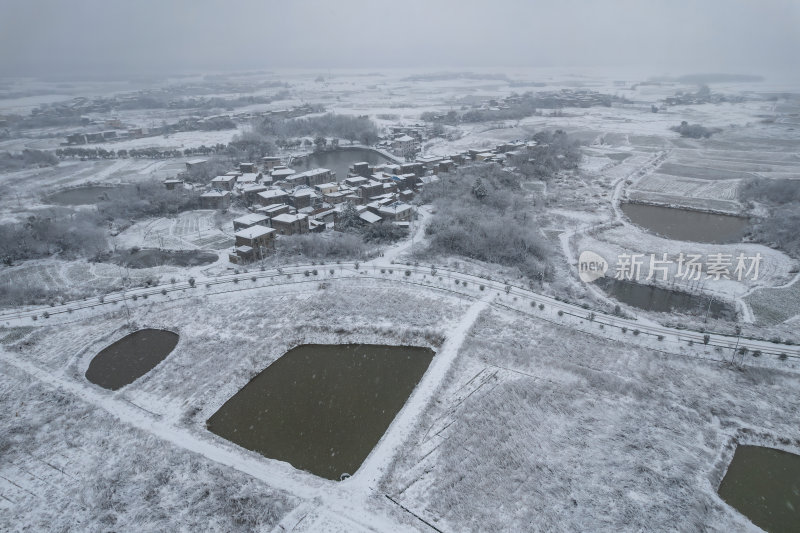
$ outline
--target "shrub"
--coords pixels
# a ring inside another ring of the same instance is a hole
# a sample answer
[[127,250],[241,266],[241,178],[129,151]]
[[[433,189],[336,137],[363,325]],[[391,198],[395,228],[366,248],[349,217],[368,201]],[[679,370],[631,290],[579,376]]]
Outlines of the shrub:
[[411,271],[410,270],[406,270],[405,272],[405,276],[409,277],[411,275]]
[[545,306],[543,303],[540,303],[538,306],[539,310],[544,310]]
[[708,345],[710,341],[710,335],[708,334],[704,334],[703,337],[703,343],[704,345]]
[[559,317],[563,316],[564,315],[564,311],[562,310],[558,310],[558,313],[557,313]]
[[167,294],[167,290],[166,289],[162,289],[161,292],[162,295],[166,295]]
[[638,335],[640,334],[640,330],[636,329],[634,329],[632,333],[634,334],[632,335]]

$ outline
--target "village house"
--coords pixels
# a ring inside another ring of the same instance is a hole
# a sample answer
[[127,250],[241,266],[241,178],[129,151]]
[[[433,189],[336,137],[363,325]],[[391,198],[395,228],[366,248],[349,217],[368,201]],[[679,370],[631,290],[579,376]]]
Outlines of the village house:
[[323,198],[325,202],[333,204],[337,204],[345,202],[352,196],[352,191],[348,190],[342,190],[338,191],[324,194]]
[[308,233],[309,229],[308,219],[307,215],[301,214],[291,215],[293,214],[284,213],[271,218],[271,225],[279,234],[288,236],[291,235]]
[[263,206],[287,203],[289,199],[289,196],[287,192],[281,189],[271,189],[264,191],[257,194],[258,202]]
[[358,163],[354,163],[350,168],[350,173],[357,176],[368,177],[370,176],[372,170],[368,162],[360,162]]
[[329,182],[313,186],[315,190],[324,195],[325,194],[336,192],[338,191],[339,187],[338,183],[334,182]]
[[233,190],[234,185],[237,179],[236,176],[223,175],[225,176],[217,176],[211,180],[210,184],[212,188],[216,189],[229,191]]
[[395,222],[405,222],[410,221],[414,212],[413,206],[409,204],[398,202],[385,206],[383,206],[378,209],[378,213],[383,219]]
[[274,249],[275,229],[257,225],[249,228],[238,231],[234,233],[235,241],[235,254],[229,257],[234,262],[247,262],[263,258],[265,254]]
[[369,179],[366,177],[348,177],[342,181],[347,185],[353,188],[357,188],[362,185],[368,183]]
[[295,170],[285,167],[279,167],[274,168],[270,173],[271,176],[274,181],[284,181],[291,175],[295,174]]
[[195,170],[204,166],[209,162],[205,159],[192,159],[185,162],[186,171],[190,171]]
[[287,188],[294,188],[302,186],[307,186],[307,178],[304,173],[300,173],[287,176],[282,180]]
[[216,190],[211,190],[200,195],[200,203],[201,209],[213,209],[224,210],[230,207],[231,195],[230,191]]
[[396,155],[403,157],[410,157],[416,152],[418,143],[416,139],[408,135],[403,135],[392,140],[391,145],[392,152]]
[[290,204],[299,210],[303,208],[315,206],[318,200],[318,193],[310,188],[297,188],[290,196]]
[[310,219],[323,224],[333,223],[335,221],[336,213],[336,208],[329,206],[319,208],[311,212]]
[[379,222],[383,219],[380,216],[371,211],[366,210],[359,215],[360,220],[367,225],[371,225]]
[[236,185],[242,187],[248,185],[257,184],[260,180],[263,174],[259,173],[244,173],[236,178]]
[[258,213],[266,216],[270,219],[269,223],[271,227],[271,218],[278,215],[286,213],[290,213],[292,211],[291,207],[287,204],[274,204],[272,205],[264,206],[256,209],[257,214]]
[[164,181],[164,184],[167,190],[173,190],[178,186],[184,183],[183,182],[183,181],[179,179],[173,178],[169,178]]
[[239,165],[239,171],[243,173],[254,173],[257,171],[255,163],[250,163],[240,162]]
[[234,231],[237,231],[253,227],[257,225],[265,227],[269,227],[269,217],[262,214],[252,213],[237,218],[233,220],[233,227]]
[[264,171],[268,173],[274,169],[282,164],[280,157],[274,156],[266,156],[261,159]]
[[241,192],[245,202],[247,205],[251,205],[256,201],[258,193],[268,190],[268,187],[262,184],[255,184],[242,187]]
[[334,179],[334,175],[331,170],[323,168],[315,168],[290,177],[285,180],[293,186],[304,185],[312,187],[324,183],[332,181]]
[[365,199],[369,199],[373,197],[378,195],[383,194],[383,184],[378,181],[372,180],[368,182],[359,186],[358,189],[360,196]]

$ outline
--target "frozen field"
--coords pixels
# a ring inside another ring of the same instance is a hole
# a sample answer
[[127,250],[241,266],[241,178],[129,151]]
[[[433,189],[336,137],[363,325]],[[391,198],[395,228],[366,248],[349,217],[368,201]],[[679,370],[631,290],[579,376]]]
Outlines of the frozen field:
[[720,499],[715,491],[730,458],[732,440],[780,446],[796,453],[800,448],[796,406],[777,399],[790,397],[798,385],[798,376],[751,369],[740,371],[715,363],[667,356],[626,343],[604,341],[547,324],[492,311],[482,315],[464,346],[439,403],[431,405],[394,470],[382,487],[395,499],[446,531],[499,531],[518,530],[581,531],[660,530],[753,531],[758,530]]

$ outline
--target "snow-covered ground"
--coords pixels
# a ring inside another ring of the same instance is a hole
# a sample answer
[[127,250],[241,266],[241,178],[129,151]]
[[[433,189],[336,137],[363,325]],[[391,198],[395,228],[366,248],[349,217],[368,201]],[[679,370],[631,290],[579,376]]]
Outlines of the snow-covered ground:
[[[109,289],[148,278],[161,278],[162,286],[124,302],[76,301],[75,310],[33,322],[28,310],[18,318],[6,313],[0,341],[0,530],[73,527],[83,530],[358,531],[690,530],[747,531],[753,527],[715,494],[736,442],[768,444],[798,453],[800,443],[793,398],[798,387],[797,361],[779,359],[775,353],[742,357],[743,368],[732,364],[735,337],[716,336],[707,347],[698,334],[660,327],[671,315],[629,309],[629,320],[592,313],[615,305],[613,299],[576,279],[575,260],[582,249],[597,252],[614,265],[619,254],[762,254],[759,280],[709,282],[693,289],[739,301],[748,334],[795,339],[800,302],[797,262],[778,250],[751,243],[715,245],[671,241],[646,232],[626,221],[618,205],[625,199],[741,213],[738,190],[748,176],[795,177],[800,170],[794,119],[775,102],[755,97],[743,103],[673,106],[652,114],[650,104],[694,86],[675,83],[636,85],[645,79],[625,72],[585,77],[558,69],[516,70],[498,76],[419,76],[413,71],[357,72],[292,71],[226,78],[233,82],[283,79],[290,83],[288,100],[237,108],[234,112],[254,112],[322,102],[328,111],[369,116],[382,128],[419,123],[423,111],[445,112],[517,92],[583,87],[628,98],[632,102],[607,108],[563,108],[558,115],[448,127],[452,137],[426,140],[424,154],[446,155],[528,137],[543,129],[563,129],[585,143],[580,171],[524,184],[525,199],[554,245],[556,280],[540,292],[569,299],[570,303],[492,285],[468,274],[518,281],[516,270],[452,257],[421,257],[466,273],[460,277],[402,265],[419,260],[432,210],[422,207],[411,237],[362,265],[364,277],[342,265],[316,265],[320,272],[307,280],[301,272],[272,279],[255,269],[229,280],[230,214],[201,211],[137,222],[112,239],[114,246],[214,250],[221,259],[206,267],[127,270],[110,264],[48,259],[0,269],[0,280],[49,287]],[[255,375],[296,344],[345,342],[423,345],[439,352],[421,383],[360,470],[346,482],[330,482],[240,448],[206,431],[204,421]],[[31,214],[52,212],[46,194],[86,183],[118,184],[173,176],[185,166],[180,160],[63,161],[57,167],[0,174],[0,220],[22,222]],[[139,327],[165,327],[181,334],[176,350],[148,374],[116,393],[99,389],[83,379],[90,359],[102,348]],[[34,105],[84,94],[117,94],[138,88],[133,84],[82,84],[60,92],[30,81],[31,94],[0,101],[1,111],[22,113]],[[105,148],[184,148],[228,142],[236,131],[187,133],[110,143]],[[50,128],[0,142],[0,150],[54,149],[61,140]],[[121,112],[117,118],[142,125],[191,113],[182,109]],[[724,130],[709,139],[685,139],[669,129],[684,120]],[[712,86],[729,93],[765,90],[759,83]],[[250,94],[221,87],[218,96]],[[200,280],[195,290],[184,283],[192,276]]]

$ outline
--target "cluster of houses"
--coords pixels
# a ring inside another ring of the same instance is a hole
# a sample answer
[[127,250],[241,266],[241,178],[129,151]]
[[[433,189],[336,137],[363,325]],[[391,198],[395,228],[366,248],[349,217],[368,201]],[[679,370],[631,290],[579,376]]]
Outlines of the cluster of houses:
[[[234,197],[247,208],[249,213],[233,220],[235,244],[229,260],[238,263],[251,262],[262,258],[272,251],[277,237],[333,230],[347,205],[352,205],[358,214],[360,223],[365,226],[380,223],[408,226],[416,213],[411,201],[423,187],[439,183],[439,174],[448,173],[458,165],[468,162],[495,162],[504,163],[509,154],[520,153],[529,143],[514,141],[483,150],[469,150],[449,156],[419,156],[414,162],[371,165],[365,161],[351,166],[346,177],[339,180],[334,172],[323,167],[299,172],[286,166],[279,157],[263,157],[260,164],[243,162],[234,170],[213,178],[200,197],[201,208],[223,210],[229,208]],[[182,184],[181,179],[167,179],[164,186],[171,189]],[[204,163],[204,159],[186,161],[187,169]]]

